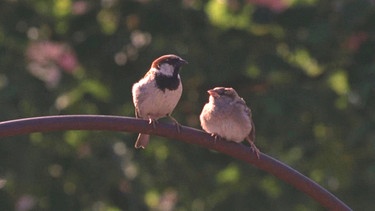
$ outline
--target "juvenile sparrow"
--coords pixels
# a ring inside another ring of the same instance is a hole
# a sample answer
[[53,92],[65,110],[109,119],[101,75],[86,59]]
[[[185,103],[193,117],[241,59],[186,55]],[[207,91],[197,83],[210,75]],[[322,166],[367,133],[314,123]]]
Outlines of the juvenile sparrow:
[[[133,101],[135,108],[135,117],[143,119],[148,119],[150,124],[154,127],[158,119],[167,116],[174,121],[179,131],[180,124],[170,115],[176,106],[182,94],[182,85],[179,73],[179,71],[182,65],[188,62],[178,56],[170,54],[171,55],[164,55],[153,61],[149,70],[142,79],[133,85],[132,90]],[[135,148],[145,148],[149,141],[149,135],[140,133],[135,144]]]
[[205,104],[200,115],[200,120],[202,128],[216,138],[222,138],[239,143],[246,139],[250,144],[253,150],[259,159],[260,150],[254,145],[255,137],[255,127],[252,118],[251,110],[247,107],[246,103],[237,93],[233,88],[217,87],[216,88],[208,90],[209,98],[209,102]]

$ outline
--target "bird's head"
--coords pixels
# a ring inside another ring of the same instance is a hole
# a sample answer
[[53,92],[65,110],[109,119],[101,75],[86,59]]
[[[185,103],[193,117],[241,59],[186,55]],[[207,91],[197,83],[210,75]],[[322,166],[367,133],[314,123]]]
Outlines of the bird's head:
[[216,87],[213,89],[211,89],[207,91],[210,96],[210,98],[216,99],[221,98],[226,98],[234,100],[234,99],[239,98],[239,96],[235,90],[233,88],[229,87]]
[[151,68],[153,68],[157,70],[159,72],[167,76],[170,76],[177,75],[180,69],[183,64],[188,64],[188,62],[180,57],[172,54],[167,54],[169,55],[164,55],[154,60],[151,66]]

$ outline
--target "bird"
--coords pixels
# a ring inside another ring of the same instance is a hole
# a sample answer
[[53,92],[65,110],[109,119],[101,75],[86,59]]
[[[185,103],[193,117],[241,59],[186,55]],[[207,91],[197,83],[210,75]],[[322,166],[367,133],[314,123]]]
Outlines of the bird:
[[247,106],[245,100],[239,96],[235,89],[228,87],[216,87],[207,91],[209,95],[209,101],[205,104],[199,117],[202,128],[208,133],[215,137],[215,140],[221,138],[238,143],[242,142],[246,139],[259,160],[260,151],[254,143],[255,141],[255,127],[253,122],[251,109]]
[[[158,119],[168,116],[176,125],[179,132],[181,125],[170,115],[175,108],[182,94],[183,89],[179,72],[182,66],[189,63],[177,55],[171,54],[161,56],[153,61],[150,68],[143,78],[142,78],[132,86],[132,95],[135,108],[135,117],[147,120],[155,128]],[[135,143],[135,148],[145,148],[149,142],[149,135],[140,133]]]

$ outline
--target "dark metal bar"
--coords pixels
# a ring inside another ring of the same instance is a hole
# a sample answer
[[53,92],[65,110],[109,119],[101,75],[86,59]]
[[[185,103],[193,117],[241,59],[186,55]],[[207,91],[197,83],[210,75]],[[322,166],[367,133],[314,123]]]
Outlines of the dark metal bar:
[[63,116],[50,116],[29,118],[0,122],[0,137],[5,137],[31,133],[36,132],[46,132],[68,130],[99,130],[103,131],[140,132],[161,136],[186,142],[190,144],[195,144],[206,148],[215,150],[251,164],[273,175],[298,189],[311,197],[323,206],[330,210],[338,210],[343,211],[352,209],[328,191],[307,177],[285,164],[261,152],[259,160],[252,151],[250,147],[240,144],[223,140],[216,140],[208,134],[200,130],[183,126],[180,133],[177,132],[175,125],[163,123],[159,123],[154,129],[147,121],[128,117],[95,115],[65,115]]

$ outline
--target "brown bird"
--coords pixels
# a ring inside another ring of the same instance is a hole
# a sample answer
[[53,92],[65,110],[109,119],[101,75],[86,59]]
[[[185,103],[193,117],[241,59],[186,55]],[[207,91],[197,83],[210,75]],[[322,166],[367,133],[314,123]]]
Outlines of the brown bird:
[[[132,90],[133,101],[135,108],[135,117],[149,120],[149,124],[151,124],[155,127],[158,119],[167,116],[173,120],[177,126],[178,131],[179,130],[180,124],[170,115],[176,106],[182,94],[182,85],[179,73],[182,65],[188,62],[176,55],[168,54],[170,55],[164,55],[153,61],[149,70],[142,79],[133,85]],[[135,144],[135,148],[145,148],[149,142],[149,135],[140,133]]]
[[255,139],[255,127],[252,118],[252,114],[250,108],[248,108],[245,101],[237,93],[233,88],[217,87],[216,88],[208,90],[209,98],[209,102],[205,104],[200,115],[200,120],[202,128],[216,138],[223,138],[234,142],[239,143],[246,139],[258,157],[260,152],[254,143]]

